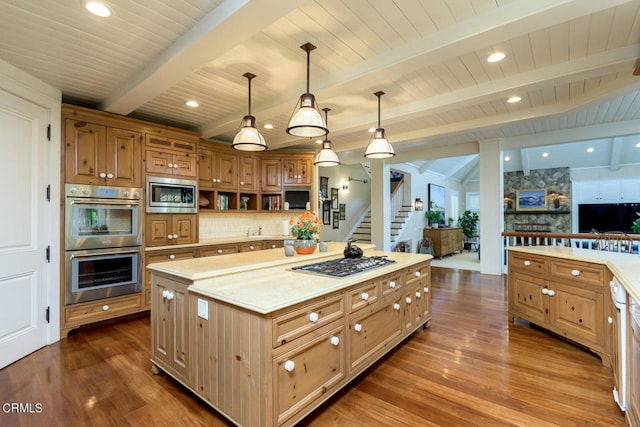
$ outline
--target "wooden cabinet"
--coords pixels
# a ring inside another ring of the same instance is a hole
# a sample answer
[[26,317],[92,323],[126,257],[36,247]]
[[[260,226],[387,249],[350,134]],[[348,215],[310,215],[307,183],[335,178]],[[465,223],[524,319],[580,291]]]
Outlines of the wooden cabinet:
[[258,184],[259,178],[258,169],[258,161],[256,157],[250,156],[244,156],[240,155],[238,158],[238,162],[239,178],[238,187],[241,192],[254,192],[258,190]]
[[152,275],[151,291],[152,295],[152,351],[155,363],[172,374],[176,379],[188,385],[192,379],[190,372],[192,361],[190,351],[191,338],[189,301],[187,291],[188,285],[171,280],[161,276]]
[[434,256],[440,258],[443,256],[451,254],[455,252],[459,252],[463,251],[462,228],[438,228],[436,229],[432,228],[430,229],[424,229],[423,234],[423,238],[429,238],[433,241]]
[[238,251],[241,252],[250,252],[262,250],[264,246],[262,241],[255,241],[257,242],[243,243],[238,245]]
[[508,286],[509,316],[522,318],[587,347],[600,356],[604,365],[611,366],[611,341],[604,338],[607,322],[605,312],[605,286],[611,279],[610,273],[604,266],[557,258],[531,255],[509,251],[509,264]]
[[145,170],[148,175],[168,175],[176,177],[197,177],[197,161],[195,155],[187,153],[182,154],[158,151],[150,150],[146,150],[145,157]]
[[640,181],[636,180],[608,180],[589,181],[578,181],[574,183],[575,198],[578,204],[591,203],[627,203],[640,201]]
[[140,311],[141,301],[141,294],[137,293],[120,297],[103,299],[101,300],[67,306],[63,306],[63,320],[61,336],[66,336],[68,332],[83,325],[106,320],[116,317],[135,313]]
[[238,253],[238,244],[225,244],[223,245],[213,245],[199,248],[199,257],[203,257],[225,255]]
[[628,375],[628,395],[626,413],[627,421],[627,425],[634,426],[640,425],[640,305],[631,297],[629,297],[628,306],[629,315],[628,336],[628,350],[627,348],[629,374]]
[[261,191],[269,193],[278,193],[282,191],[282,161],[278,159],[261,159],[260,166],[261,164]]
[[140,167],[141,161],[140,155],[141,137],[140,132],[121,129],[74,119],[66,119],[64,123],[65,129],[65,182],[98,185],[106,185],[128,187],[141,187]]
[[197,242],[198,235],[197,228],[197,218],[196,214],[146,214],[145,238],[146,246],[162,246],[176,244],[185,244]]
[[[195,257],[196,251],[192,248],[186,248],[182,249],[175,249],[152,251],[145,252],[145,266],[149,264],[160,262],[166,262],[175,261],[183,259],[190,259]],[[151,271],[145,268],[145,271],[143,275],[143,308],[149,309],[151,305]]]
[[305,157],[293,157],[289,158],[285,158],[282,163],[283,167],[282,178],[283,185],[311,185],[312,181],[312,162],[311,158]]

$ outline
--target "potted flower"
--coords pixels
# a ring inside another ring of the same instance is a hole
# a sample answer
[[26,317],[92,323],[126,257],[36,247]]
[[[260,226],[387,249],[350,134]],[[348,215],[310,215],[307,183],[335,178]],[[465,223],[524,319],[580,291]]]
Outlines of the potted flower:
[[437,210],[427,210],[425,213],[425,217],[427,218],[428,222],[432,227],[433,228],[437,228],[439,222],[441,218],[441,211]]
[[295,251],[299,254],[310,254],[314,252],[316,248],[317,242],[316,240],[323,226],[323,223],[314,211],[307,211],[296,217],[298,218],[291,217],[289,221],[291,228],[291,234],[296,237],[294,244]]

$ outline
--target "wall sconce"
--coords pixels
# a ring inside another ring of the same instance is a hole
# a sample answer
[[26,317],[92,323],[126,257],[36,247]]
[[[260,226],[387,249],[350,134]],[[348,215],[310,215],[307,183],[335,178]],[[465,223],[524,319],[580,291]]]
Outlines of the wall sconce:
[[414,210],[417,211],[423,211],[424,207],[424,203],[423,202],[420,198],[416,198],[414,204]]
[[348,181],[343,181],[341,185],[341,190],[345,192],[349,192],[349,185]]

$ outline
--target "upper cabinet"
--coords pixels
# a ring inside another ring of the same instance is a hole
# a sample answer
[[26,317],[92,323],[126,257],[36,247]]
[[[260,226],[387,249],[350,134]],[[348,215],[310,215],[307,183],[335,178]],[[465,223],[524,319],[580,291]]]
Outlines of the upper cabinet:
[[156,175],[167,175],[171,176],[195,178],[198,176],[197,169],[197,141],[191,141],[183,140],[147,133],[145,139],[145,170],[147,174]]
[[250,192],[257,191],[259,178],[257,169],[258,161],[256,157],[239,155],[238,159],[239,181],[239,190]]
[[289,158],[283,159],[283,169],[282,180],[284,185],[311,185],[312,181],[312,163],[310,157],[291,157]]
[[139,172],[141,136],[140,132],[121,129],[68,118],[64,121],[65,157],[65,182],[70,183],[132,187],[140,187],[141,183],[140,170]]
[[574,183],[573,190],[578,204],[582,204],[589,203],[593,204],[608,203],[633,203],[640,202],[640,181],[636,180],[601,180],[599,181],[578,181]]

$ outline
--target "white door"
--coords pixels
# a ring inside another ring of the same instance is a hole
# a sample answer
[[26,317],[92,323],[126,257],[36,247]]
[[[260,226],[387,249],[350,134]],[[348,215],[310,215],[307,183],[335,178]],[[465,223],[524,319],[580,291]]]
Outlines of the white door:
[[48,270],[46,257],[48,242],[50,207],[47,201],[47,187],[49,179],[49,144],[47,140],[48,110],[0,89],[0,150],[3,160],[0,169],[0,188],[2,203],[0,212],[0,368],[5,366],[42,347],[47,343],[48,333],[46,313],[49,300],[47,284],[52,281],[47,276]]

